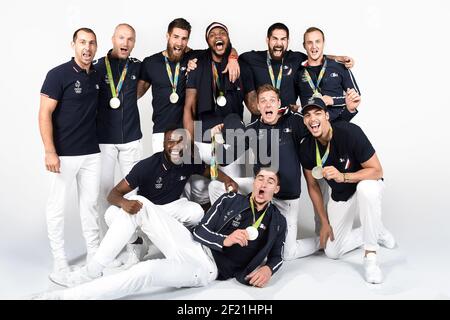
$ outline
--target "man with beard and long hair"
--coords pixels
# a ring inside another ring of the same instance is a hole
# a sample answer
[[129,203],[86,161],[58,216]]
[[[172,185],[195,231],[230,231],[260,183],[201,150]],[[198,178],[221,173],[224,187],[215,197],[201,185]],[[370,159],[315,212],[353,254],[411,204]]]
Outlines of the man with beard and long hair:
[[52,173],[52,183],[46,210],[48,233],[52,253],[54,260],[54,268],[49,277],[53,280],[60,278],[70,270],[64,246],[64,219],[65,209],[73,181],[77,182],[79,209],[83,233],[86,243],[88,256],[94,254],[99,246],[99,233],[97,203],[99,192],[101,157],[96,134],[96,116],[98,105],[99,85],[100,79],[96,70],[92,63],[97,50],[97,41],[95,33],[90,28],[80,28],[74,32],[72,46],[74,50],[74,58],[67,62],[50,70],[47,75],[41,90],[39,117],[39,126],[45,150],[45,168]]
[[[296,110],[298,109],[297,102],[298,95],[295,84],[295,79],[303,61],[307,60],[305,53],[288,50],[289,40],[289,29],[284,23],[274,23],[268,28],[266,42],[269,49],[262,51],[251,51],[244,53],[239,56],[239,60],[242,70],[241,78],[245,94],[245,104],[253,116],[252,121],[259,115],[256,93],[257,88],[264,84],[270,84],[280,90],[281,107],[291,106]],[[337,59],[346,63],[346,67],[352,67],[353,63],[352,59],[348,57],[335,57],[328,54],[328,57]]]

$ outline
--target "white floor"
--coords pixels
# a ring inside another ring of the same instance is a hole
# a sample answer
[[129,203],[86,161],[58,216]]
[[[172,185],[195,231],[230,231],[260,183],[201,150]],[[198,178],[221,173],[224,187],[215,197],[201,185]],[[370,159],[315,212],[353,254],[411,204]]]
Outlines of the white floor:
[[[404,243],[400,242],[399,246],[393,250],[382,248],[378,254],[385,276],[385,282],[380,285],[368,285],[363,279],[361,262],[363,251],[359,249],[347,254],[342,260],[330,260],[320,253],[314,256],[284,263],[283,267],[274,277],[268,287],[261,289],[243,286],[235,280],[217,281],[205,288],[186,288],[182,289],[166,288],[152,288],[144,293],[127,298],[130,299],[183,299],[190,300],[213,299],[324,299],[450,299],[450,258],[447,251],[443,251],[422,241],[412,245],[408,242]],[[2,264],[0,268],[0,299],[13,299],[22,298],[34,293],[61,288],[48,280],[47,275],[50,268],[50,259],[39,254],[39,246],[36,251],[31,247],[22,248],[28,254],[20,254],[20,249],[15,249],[15,252],[8,252],[8,245],[2,248]],[[79,264],[83,264],[83,255],[71,262]]]

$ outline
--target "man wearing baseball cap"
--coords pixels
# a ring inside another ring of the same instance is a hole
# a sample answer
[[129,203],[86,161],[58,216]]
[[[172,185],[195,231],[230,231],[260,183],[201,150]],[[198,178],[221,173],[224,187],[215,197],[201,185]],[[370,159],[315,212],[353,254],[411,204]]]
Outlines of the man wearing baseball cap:
[[[361,128],[354,124],[343,121],[332,123],[324,101],[319,97],[312,97],[303,107],[302,111],[304,123],[310,133],[300,144],[300,157],[311,200],[321,222],[320,239],[326,255],[333,259],[338,259],[344,254],[363,245],[365,250],[364,259],[365,280],[370,283],[381,283],[383,279],[382,272],[377,262],[377,252],[380,244],[388,248],[392,248],[396,245],[392,235],[383,225],[381,218],[381,200],[384,187],[383,176],[383,170],[373,147]],[[318,183],[319,179],[325,179],[331,190],[331,197],[326,211]],[[361,227],[352,229],[355,213],[360,215]],[[352,108],[355,103],[348,94],[345,101],[347,106]]]

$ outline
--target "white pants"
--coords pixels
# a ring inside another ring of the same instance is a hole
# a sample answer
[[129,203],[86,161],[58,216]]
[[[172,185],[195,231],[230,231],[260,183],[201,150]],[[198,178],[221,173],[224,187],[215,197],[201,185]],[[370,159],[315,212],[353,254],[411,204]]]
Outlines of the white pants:
[[[195,287],[204,286],[216,279],[217,275],[217,268],[209,249],[194,240],[192,234],[178,221],[164,210],[169,208],[171,204],[164,206],[156,206],[142,196],[132,196],[131,199],[139,200],[144,204],[142,209],[135,215],[128,214],[122,210],[110,227],[97,253],[93,259],[103,265],[107,265],[118,253],[139,226],[164,255],[165,259],[148,260],[137,264],[128,270],[112,275],[100,278],[93,281],[64,291],[64,299],[115,299],[142,291],[152,286],[165,287]],[[186,204],[172,212],[176,215],[187,208]]]
[[[331,258],[336,259],[342,256],[342,255],[363,245],[365,250],[372,251],[376,251],[380,248],[377,242],[380,234],[384,228],[381,219],[381,206],[382,194],[384,190],[384,182],[381,180],[364,180],[358,183],[356,192],[351,198],[346,201],[341,201],[337,202],[332,199],[329,200],[328,207],[328,216],[331,227],[332,227],[335,240],[333,241],[328,240],[325,250],[326,255]],[[359,212],[362,227],[353,229],[353,224],[356,212]]]
[[[149,201],[153,207],[166,214],[172,217],[184,225],[188,227],[194,227],[200,222],[204,215],[204,211],[200,205],[194,202],[189,201],[185,198],[181,198],[165,205],[156,205]],[[111,226],[117,217],[123,214],[123,211],[119,207],[112,205],[107,210],[105,214],[105,220],[108,226]],[[130,198],[134,198],[132,195]],[[141,198],[143,197],[139,196]]]
[[83,233],[86,243],[88,253],[93,253],[99,245],[98,208],[97,203],[99,192],[100,175],[101,165],[100,153],[80,156],[60,156],[60,173],[52,173],[52,179],[49,197],[46,210],[48,233],[51,248],[54,259],[59,260],[67,260],[64,247],[64,211],[70,188],[74,180],[76,180],[77,186],[79,208]]
[[153,133],[152,136],[152,148],[153,154],[157,153],[158,152],[162,152],[164,149],[164,133]]
[[320,241],[318,237],[311,238],[297,239],[299,208],[300,206],[299,199],[285,200],[274,198],[272,201],[286,219],[287,225],[287,229],[285,243],[283,253],[283,260],[291,260],[307,256],[312,254],[319,250],[320,245]]
[[[99,144],[101,152],[101,175],[99,201],[99,222],[101,238],[105,235],[107,228],[104,217],[106,209],[110,206],[107,200],[108,195],[115,185],[114,179],[116,162],[118,162],[120,169],[122,179],[128,174],[136,163],[141,160],[142,154],[142,149],[140,141],[136,140],[125,144]],[[128,195],[136,194],[136,190],[134,190]]]

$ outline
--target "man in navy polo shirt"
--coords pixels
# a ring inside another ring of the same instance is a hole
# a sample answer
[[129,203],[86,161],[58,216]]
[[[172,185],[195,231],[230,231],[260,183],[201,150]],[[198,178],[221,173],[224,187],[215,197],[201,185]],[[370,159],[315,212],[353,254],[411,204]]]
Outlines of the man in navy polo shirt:
[[[188,48],[188,43],[191,31],[191,26],[189,22],[182,18],[177,18],[170,22],[167,31],[167,49],[145,58],[143,61],[138,86],[138,98],[142,97],[152,85],[152,98],[153,114],[152,118],[153,122],[152,147],[154,153],[163,151],[164,132],[170,124],[177,124],[182,126],[184,105],[185,101],[186,77],[189,70],[188,63],[190,59],[194,61],[197,56],[201,54],[204,50],[192,50]],[[238,65],[236,60],[230,62],[229,69],[235,74]]]
[[102,236],[106,233],[107,228],[104,219],[104,214],[109,205],[106,199],[108,194],[114,186],[114,175],[116,163],[118,163],[123,177],[127,175],[131,169],[142,157],[140,120],[137,102],[137,84],[140,71],[140,61],[129,57],[135,45],[136,35],[134,28],[127,24],[119,24],[115,29],[112,39],[113,49],[108,52],[107,56],[100,58],[95,66],[101,78],[99,98],[99,106],[97,116],[97,135],[101,152],[102,162],[99,203],[99,220]]
[[[344,254],[363,245],[365,250],[364,259],[365,280],[370,283],[381,283],[383,279],[382,273],[377,263],[377,252],[380,244],[388,248],[392,248],[396,245],[393,236],[383,225],[381,218],[381,204],[384,187],[383,176],[383,170],[373,147],[363,131],[357,125],[343,121],[332,123],[324,101],[317,97],[309,100],[302,110],[304,117],[304,123],[310,133],[302,142],[300,148],[300,157],[308,187],[309,194],[321,222],[320,239],[326,255],[331,258],[338,259]],[[321,190],[317,181],[324,179],[331,189],[331,198],[325,211]],[[362,227],[353,229],[354,216],[358,212]],[[345,103],[350,108],[354,108],[357,103],[347,96]]]
[[[62,284],[72,288],[35,295],[33,299],[115,299],[138,293],[153,287],[199,287],[208,285],[216,279],[223,280],[234,278],[243,284],[260,288],[265,287],[283,264],[282,254],[287,222],[270,200],[279,189],[277,174],[270,168],[261,168],[253,184],[253,191],[248,195],[242,195],[231,192],[223,195],[205,215],[200,223],[192,233],[178,220],[143,197],[135,196],[138,202],[130,214],[124,212],[114,221],[93,260],[88,266],[69,274]],[[103,266],[110,262],[137,227],[141,227],[164,254],[165,258],[145,261],[126,271],[109,276],[102,277]]]
[[[266,84],[259,87],[257,91],[257,97],[258,109],[261,115],[259,119],[245,126],[243,134],[238,134],[234,146],[227,133],[226,138],[230,146],[224,154],[233,159],[228,153],[242,152],[250,147],[254,156],[255,162],[253,166],[254,173],[258,172],[260,167],[269,164],[275,168],[279,168],[280,190],[274,197],[273,202],[287,220],[287,232],[283,255],[284,260],[290,260],[306,256],[315,253],[319,248],[318,237],[297,239],[298,219],[300,209],[301,179],[301,168],[299,156],[299,150],[300,142],[307,132],[300,114],[294,112],[287,107],[280,109],[281,102],[278,90],[270,84]],[[224,187],[222,183],[217,181],[212,181],[209,186],[209,191],[212,203],[222,195]],[[252,177],[234,178],[239,185],[239,192],[243,194],[250,192],[253,181]],[[225,131],[231,122],[228,117],[224,124]],[[232,129],[238,128],[240,124],[234,125]],[[245,149],[241,147],[245,144]],[[238,153],[233,156],[238,157]]]
[[[243,96],[239,79],[233,82],[228,73],[224,73],[229,57],[232,53],[232,48],[227,27],[223,23],[213,22],[206,29],[205,37],[209,48],[198,59],[196,69],[190,72],[187,81],[186,98],[183,117],[183,123],[198,147],[203,161],[210,163],[211,159],[211,142],[210,129],[221,123],[228,114],[237,114],[242,120],[243,114]],[[201,199],[202,204],[209,203],[209,198],[207,190],[209,181],[198,179],[191,181],[191,189],[196,192],[196,197]],[[241,176],[241,167],[237,162],[221,169],[233,178]],[[196,126],[194,133],[194,122]]]
[[[259,115],[257,104],[256,92],[257,88],[264,84],[271,84],[280,91],[281,106],[296,106],[298,94],[296,90],[295,81],[296,75],[302,62],[308,58],[304,53],[288,50],[289,38],[289,29],[284,23],[275,23],[268,28],[266,41],[268,46],[268,50],[260,51],[251,51],[244,53],[239,56],[239,62],[243,71],[241,77],[245,93],[245,104],[253,116],[252,121]],[[351,67],[353,63],[352,59],[348,57],[335,57],[343,61],[347,61],[346,66]]]
[[[305,105],[312,96],[321,97],[327,106],[327,109],[330,116],[330,121],[344,120],[349,121],[356,115],[358,106],[360,102],[360,93],[352,72],[341,63],[332,58],[323,54],[325,42],[323,31],[315,27],[310,27],[305,31],[303,45],[307,53],[307,60],[302,63],[302,68],[296,81],[300,96],[301,104]],[[346,97],[353,101],[351,109],[345,102]]]
[[52,173],[52,183],[46,211],[48,231],[54,262],[54,270],[50,276],[53,280],[69,269],[64,246],[64,211],[72,181],[76,180],[78,192],[79,208],[83,233],[86,243],[88,255],[93,255],[99,246],[99,234],[97,204],[99,189],[101,159],[96,132],[96,115],[98,103],[99,80],[98,71],[91,65],[97,49],[96,35],[91,29],[81,28],[74,32],[72,45],[75,55],[72,60],[49,71],[42,86],[39,115],[39,125],[45,151],[45,163],[47,170]]

